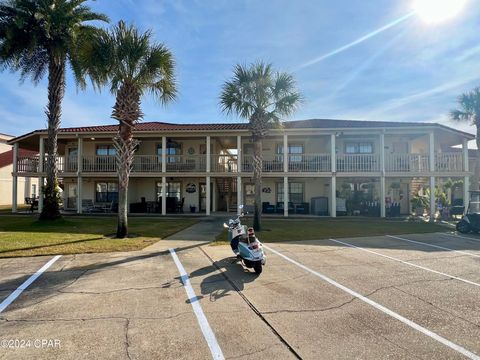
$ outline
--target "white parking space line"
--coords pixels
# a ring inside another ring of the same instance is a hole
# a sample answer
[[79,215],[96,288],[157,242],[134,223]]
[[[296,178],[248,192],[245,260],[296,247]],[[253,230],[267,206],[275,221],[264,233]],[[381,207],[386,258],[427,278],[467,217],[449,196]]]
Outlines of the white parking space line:
[[332,239],[328,239],[331,241],[353,248],[379,256],[395,261],[399,262],[403,264],[417,268],[453,279],[475,286],[480,287],[480,284],[452,275],[438,271],[422,266],[406,261],[390,256],[374,251],[366,249],[343,241]]
[[215,336],[201,307],[197,297],[191,284],[189,278],[174,249],[168,249],[178,269],[188,297],[193,309],[205,339],[212,355],[213,359],[219,360],[223,360],[224,356]]
[[414,329],[452,349],[471,359],[480,360],[480,356],[460,346],[425,328],[391,310],[356,292],[320,273],[292,259],[264,244],[262,245],[272,252],[293,264],[318,277],[336,287],[381,311],[386,314],[398,320]]
[[453,233],[439,233],[439,235],[445,236],[458,238],[465,239],[475,242],[480,242],[480,239],[476,238],[466,237],[468,236],[463,236]]
[[480,255],[474,254],[467,252],[453,249],[446,247],[441,246],[432,244],[429,244],[424,242],[412,240],[400,237],[388,235],[385,235],[388,237],[399,240],[412,243],[421,245],[429,247],[436,248],[444,250],[451,251],[469,256],[476,257],[480,257]]
[[44,272],[61,257],[61,255],[57,255],[40,268],[36,273],[31,276],[4,300],[0,304],[0,314],[26,289]]

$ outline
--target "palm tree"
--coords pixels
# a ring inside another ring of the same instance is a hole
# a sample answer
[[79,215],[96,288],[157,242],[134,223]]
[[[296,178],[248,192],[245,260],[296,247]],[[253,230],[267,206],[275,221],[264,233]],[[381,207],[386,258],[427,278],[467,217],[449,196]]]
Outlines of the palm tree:
[[175,62],[171,53],[163,44],[152,42],[152,32],[141,33],[133,26],[128,26],[121,20],[111,31],[103,32],[84,45],[81,58],[82,65],[96,88],[109,84],[111,93],[116,96],[116,100],[111,117],[119,121],[119,130],[117,135],[114,139],[114,145],[117,151],[116,157],[119,188],[117,238],[124,238],[128,233],[127,204],[127,198],[129,179],[134,153],[139,141],[133,139],[133,131],[135,126],[143,117],[141,109],[141,98],[147,91],[164,105],[176,98],[176,85],[174,73]]
[[56,159],[57,153],[57,135],[61,120],[61,107],[66,85],[65,76],[67,63],[69,63],[77,80],[81,73],[78,62],[77,49],[78,40],[91,36],[97,28],[84,23],[97,20],[109,21],[105,15],[93,12],[84,4],[87,0],[5,0],[0,5],[0,64],[4,67],[20,72],[22,80],[30,76],[36,85],[48,71],[48,104],[45,111],[48,122],[48,137],[46,149],[48,155],[46,163],[46,185],[43,192],[45,199],[40,219],[54,219],[60,217]]
[[480,189],[479,185],[480,177],[480,87],[477,87],[469,92],[463,94],[459,96],[457,101],[459,108],[451,111],[450,116],[452,120],[460,122],[468,122],[472,125],[476,126],[476,136],[477,152],[475,168],[475,176],[474,183],[472,187],[474,189]]
[[[263,162],[262,143],[269,129],[281,126],[281,117],[290,116],[297,108],[301,101],[301,96],[297,90],[293,76],[287,73],[274,72],[271,64],[266,64],[261,61],[248,66],[242,65],[235,65],[233,79],[224,83],[220,97],[220,103],[223,112],[229,114],[233,113],[249,121],[249,126],[254,144],[254,155],[253,162],[255,191],[254,214],[254,230],[261,231],[261,195]],[[284,156],[288,156],[288,149],[284,149]]]

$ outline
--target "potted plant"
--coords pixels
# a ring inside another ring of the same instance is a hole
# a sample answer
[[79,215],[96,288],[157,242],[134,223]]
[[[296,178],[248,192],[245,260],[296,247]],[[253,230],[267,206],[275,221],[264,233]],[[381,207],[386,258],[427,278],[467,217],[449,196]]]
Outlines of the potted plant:
[[196,211],[196,206],[192,204],[190,206],[190,211],[191,213],[195,213]]
[[411,200],[412,207],[414,211],[417,216],[421,216],[423,215],[428,202],[427,197],[419,195],[415,195]]

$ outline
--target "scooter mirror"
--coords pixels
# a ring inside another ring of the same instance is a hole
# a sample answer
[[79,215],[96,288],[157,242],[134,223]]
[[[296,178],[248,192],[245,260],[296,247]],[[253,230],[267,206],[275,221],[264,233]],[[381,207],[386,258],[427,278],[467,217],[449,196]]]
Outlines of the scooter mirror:
[[223,223],[223,227],[227,229],[230,227],[225,223]]

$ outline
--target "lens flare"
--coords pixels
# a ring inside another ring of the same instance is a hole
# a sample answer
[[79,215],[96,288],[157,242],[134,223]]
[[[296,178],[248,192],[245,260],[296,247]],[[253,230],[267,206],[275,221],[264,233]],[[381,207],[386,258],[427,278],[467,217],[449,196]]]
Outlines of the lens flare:
[[426,23],[433,24],[449,20],[460,14],[467,4],[468,0],[414,0],[413,7],[414,10],[421,19]]

